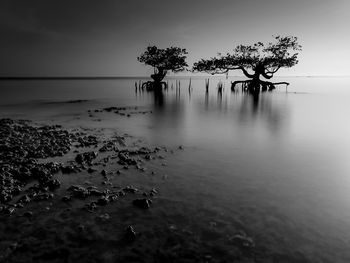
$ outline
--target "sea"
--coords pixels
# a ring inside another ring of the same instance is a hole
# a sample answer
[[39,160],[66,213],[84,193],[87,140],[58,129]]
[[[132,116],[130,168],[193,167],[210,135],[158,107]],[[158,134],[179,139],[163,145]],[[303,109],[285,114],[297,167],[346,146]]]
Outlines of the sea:
[[[160,201],[152,214],[143,218],[150,227],[154,224],[187,229],[190,236],[194,235],[210,248],[217,246],[210,254],[219,257],[232,248],[223,241],[240,230],[254,240],[256,248],[271,256],[273,262],[350,262],[350,77],[277,77],[275,81],[289,81],[289,86],[282,85],[272,92],[267,92],[254,95],[231,89],[231,82],[240,79],[236,77],[170,77],[165,80],[168,88],[158,95],[141,89],[140,85],[147,78],[0,80],[0,118],[27,119],[44,124],[59,124],[66,128],[103,129],[125,133],[145,141],[149,144],[183,149],[166,160],[166,165],[162,179],[143,178],[142,182],[151,180],[160,190]],[[106,112],[94,111],[112,106],[117,107],[135,107],[146,114],[134,114],[127,116]],[[206,93],[206,80],[209,79],[209,87]],[[224,87],[220,92],[218,85]]]

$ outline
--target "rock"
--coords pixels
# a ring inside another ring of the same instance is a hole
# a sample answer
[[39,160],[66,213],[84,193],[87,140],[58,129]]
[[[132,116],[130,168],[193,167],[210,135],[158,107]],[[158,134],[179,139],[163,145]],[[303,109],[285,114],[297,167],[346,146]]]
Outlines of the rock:
[[88,211],[90,212],[94,212],[97,208],[96,202],[92,202],[90,203],[85,206]]
[[90,195],[90,191],[82,186],[78,185],[74,185],[70,186],[67,190],[71,192],[73,196],[80,198],[85,198],[89,196]]
[[158,192],[154,187],[152,190],[151,188],[150,195],[150,196],[154,196],[154,195],[158,194]]
[[131,165],[136,165],[137,163],[137,162],[133,157],[132,159],[129,155],[129,152],[127,151],[120,151],[118,154],[119,159],[118,163],[122,165],[126,165],[124,164]]
[[78,139],[79,145],[80,147],[84,147],[97,146],[98,142],[97,138],[96,136],[88,135],[90,136],[86,136],[80,137]]
[[11,215],[14,213],[15,209],[14,207],[7,207],[4,209],[3,210],[6,214]]
[[234,236],[229,239],[229,241],[237,246],[242,249],[250,249],[255,247],[255,244],[252,238],[248,236],[243,232],[241,232],[234,235]]
[[95,188],[91,188],[90,190],[89,188],[89,194],[92,196],[101,196],[105,194],[101,191]]
[[31,198],[27,195],[25,195],[21,197],[17,202],[18,203],[27,203],[31,202]]
[[89,151],[91,152],[87,152],[79,154],[75,157],[75,161],[79,164],[85,164],[92,165],[92,161],[97,157],[97,153],[93,151]]
[[132,186],[125,186],[127,187],[123,188],[123,191],[127,193],[134,193],[138,192],[138,189]]
[[148,154],[144,156],[144,159],[149,160],[153,159],[151,158],[153,157],[149,154]]
[[102,176],[107,176],[107,174],[106,170],[102,170],[101,173]]
[[152,202],[150,199],[143,198],[145,199],[137,199],[133,200],[133,205],[143,209],[149,209]]
[[60,187],[61,183],[60,184],[59,180],[55,179],[50,179],[47,181],[42,183],[41,185],[44,187],[48,187],[49,190],[54,190]]

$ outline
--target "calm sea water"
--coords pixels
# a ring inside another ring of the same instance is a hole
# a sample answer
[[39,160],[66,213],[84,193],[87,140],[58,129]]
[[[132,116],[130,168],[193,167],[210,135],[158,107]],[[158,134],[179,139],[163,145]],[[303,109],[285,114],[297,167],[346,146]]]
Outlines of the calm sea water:
[[[155,216],[169,213],[180,222],[193,217],[193,223],[201,226],[202,236],[210,242],[214,237],[204,234],[211,221],[224,222],[227,228],[241,226],[259,245],[274,253],[287,255],[292,258],[314,262],[350,262],[350,78],[296,78],[282,79],[291,83],[287,91],[284,87],[273,92],[262,94],[258,97],[230,91],[229,79],[211,78],[209,93],[205,93],[204,78],[192,78],[192,89],[189,93],[189,78],[168,79],[169,88],[161,98],[155,98],[152,93],[135,93],[134,79],[99,80],[0,81],[0,116],[35,120],[41,122],[61,123],[68,127],[79,127],[114,129],[145,139],[149,144],[173,146],[183,145],[186,150],[167,161],[167,173],[169,180],[161,186],[165,208],[155,210]],[[87,110],[99,109],[109,106],[137,106],[141,109],[152,110],[152,114],[136,115],[129,118],[109,113],[98,113],[89,118]],[[216,87],[218,81],[223,81],[225,85],[223,93],[219,94]],[[65,103],[70,100],[88,100],[80,103]],[[176,80],[181,82],[180,91],[176,89]]]

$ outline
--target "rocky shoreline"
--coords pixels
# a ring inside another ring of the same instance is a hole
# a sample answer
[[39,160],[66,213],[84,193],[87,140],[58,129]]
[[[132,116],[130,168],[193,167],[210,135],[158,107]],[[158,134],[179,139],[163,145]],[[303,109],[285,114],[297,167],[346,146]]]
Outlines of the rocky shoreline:
[[[221,262],[220,254],[227,251],[214,251],[185,228],[179,228],[172,224],[164,227],[160,227],[162,209],[158,197],[162,193],[158,187],[124,183],[120,180],[123,175],[128,176],[135,175],[154,177],[157,173],[151,167],[166,167],[165,159],[179,151],[184,151],[183,145],[172,149],[165,147],[150,147],[126,134],[118,134],[103,136],[98,132],[76,129],[70,130],[58,125],[39,125],[27,120],[0,119],[0,219],[2,223],[0,230],[3,237],[0,241],[0,262],[116,262],[106,256],[110,251],[120,251],[110,257],[121,262],[160,262],[184,260],[188,262]],[[230,253],[238,257],[251,258],[256,242],[243,231],[227,236],[223,233],[219,234],[216,223],[212,221],[209,232],[203,225],[204,234],[208,231],[209,237],[222,240],[224,246],[233,246],[234,250],[224,257],[231,258]],[[158,242],[162,242],[162,250],[156,249]],[[158,215],[151,216],[153,209],[157,210]],[[100,236],[99,231],[104,231],[104,237]],[[200,226],[202,222],[196,222],[195,227]],[[161,175],[162,180],[166,180],[166,175]],[[94,243],[98,240],[104,246]],[[138,214],[140,219],[134,216]]]

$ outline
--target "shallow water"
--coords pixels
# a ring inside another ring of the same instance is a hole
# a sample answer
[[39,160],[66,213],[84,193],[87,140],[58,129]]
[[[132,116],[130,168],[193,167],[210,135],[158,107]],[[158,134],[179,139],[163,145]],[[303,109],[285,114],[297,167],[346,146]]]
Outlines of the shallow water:
[[[151,215],[137,215],[136,223],[147,229],[157,228],[155,224],[188,227],[189,231],[197,233],[204,242],[221,244],[221,237],[232,234],[238,229],[242,229],[254,238],[257,247],[269,254],[279,255],[277,262],[350,262],[350,256],[350,137],[350,103],[350,78],[296,78],[282,79],[292,83],[287,90],[283,87],[272,93],[264,93],[258,97],[230,91],[229,79],[211,78],[209,93],[205,93],[204,78],[192,78],[192,92],[188,92],[189,78],[168,79],[169,89],[160,97],[155,98],[152,93],[140,92],[135,93],[134,79],[98,80],[0,81],[0,117],[30,119],[40,122],[60,123],[67,127],[102,128],[112,131],[117,130],[142,138],[152,145],[164,145],[172,147],[183,145],[185,150],[166,160],[166,166],[159,171],[167,180],[133,176],[125,179],[152,186],[159,185],[161,195]],[[128,117],[106,112],[94,113],[93,109],[100,109],[109,106],[138,106],[139,110],[152,111],[152,113],[132,115]],[[216,84],[221,80],[226,84],[222,94],[217,93]],[[66,103],[71,100],[88,100],[78,103]],[[176,88],[176,81],[182,82],[180,90]],[[136,215],[126,215],[128,221]],[[231,248],[222,245],[221,249],[226,250]],[[217,229],[212,231],[213,221]],[[92,110],[91,118],[87,110]]]

